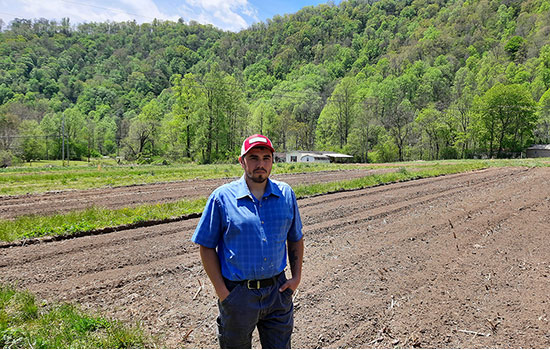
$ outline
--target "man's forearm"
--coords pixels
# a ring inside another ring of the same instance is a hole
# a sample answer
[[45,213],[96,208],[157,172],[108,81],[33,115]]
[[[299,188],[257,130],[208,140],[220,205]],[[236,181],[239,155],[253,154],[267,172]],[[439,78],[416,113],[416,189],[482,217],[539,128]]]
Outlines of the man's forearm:
[[288,241],[288,250],[289,262],[292,275],[292,278],[297,279],[299,284],[299,282],[301,279],[302,266],[304,250],[304,243],[303,238],[299,242],[294,242]]
[[208,248],[200,245],[200,254],[202,262],[204,269],[213,285],[217,295],[219,299],[223,301],[229,293],[229,291],[226,286],[221,273],[221,269],[219,259],[216,250],[212,248]]

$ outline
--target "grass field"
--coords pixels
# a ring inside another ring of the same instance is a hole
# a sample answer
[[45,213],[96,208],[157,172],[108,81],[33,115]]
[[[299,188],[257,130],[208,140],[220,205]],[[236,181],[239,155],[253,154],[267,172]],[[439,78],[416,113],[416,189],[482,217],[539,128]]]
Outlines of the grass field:
[[[95,164],[89,165],[85,163],[66,167],[49,165],[40,167],[24,167],[0,169],[0,195],[13,195],[44,192],[49,191],[75,189],[79,190],[109,186],[119,186],[183,180],[220,178],[241,176],[242,172],[241,166],[237,164],[198,165],[188,164],[176,166],[154,166],[150,165],[132,166],[124,166]],[[320,163],[312,164],[299,163],[291,164],[282,163],[274,165],[273,172],[278,174],[347,169],[362,167],[381,167],[377,166],[350,164],[324,164]]]
[[17,348],[147,348],[154,347],[150,338],[144,334],[138,325],[129,327],[118,321],[87,313],[72,305],[66,304],[53,305],[49,306],[37,303],[35,296],[27,291],[21,291],[9,286],[0,285],[0,347],[4,349]]
[[[144,205],[133,208],[109,209],[92,207],[85,210],[47,216],[28,215],[12,220],[0,220],[0,240],[7,242],[23,239],[47,236],[67,236],[88,231],[137,223],[178,217],[192,213],[198,213],[202,211],[206,198],[202,198],[194,201],[184,200],[171,203]],[[358,189],[382,184],[463,172],[494,166],[498,167],[507,166],[550,166],[548,160],[529,160],[492,160],[428,162],[411,162],[388,165],[399,168],[396,172],[372,175],[357,179],[318,184],[294,186],[297,198],[344,190]],[[106,181],[111,176],[122,185],[126,185],[145,174],[158,173],[164,174],[167,182],[176,173],[180,174],[178,178],[215,178],[241,175],[242,170],[239,165],[209,165],[211,166],[155,167],[138,167],[129,170],[115,167],[96,170],[73,168],[56,169],[55,177],[67,176],[84,186],[91,186],[101,179]],[[330,169],[355,167],[363,165],[309,164],[280,164],[275,171],[280,173],[318,171]],[[31,175],[20,182],[21,188],[31,186]],[[47,175],[40,173],[35,177],[41,182],[47,182]],[[79,183],[80,174],[86,174]],[[127,173],[133,171],[133,175]]]

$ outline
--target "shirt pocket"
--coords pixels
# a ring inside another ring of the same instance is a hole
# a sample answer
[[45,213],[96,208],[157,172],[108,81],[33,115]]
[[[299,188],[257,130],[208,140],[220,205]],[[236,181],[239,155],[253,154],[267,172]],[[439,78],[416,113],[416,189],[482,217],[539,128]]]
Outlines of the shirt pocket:
[[283,207],[276,211],[272,219],[272,226],[269,230],[275,235],[274,239],[278,242],[285,242],[287,239],[289,230],[293,221],[293,211],[288,207]]
[[255,209],[253,203],[245,203],[247,204],[232,208],[228,212],[226,219],[225,238],[226,241],[236,240],[240,241],[241,240],[251,239],[255,234],[258,228],[259,220]]

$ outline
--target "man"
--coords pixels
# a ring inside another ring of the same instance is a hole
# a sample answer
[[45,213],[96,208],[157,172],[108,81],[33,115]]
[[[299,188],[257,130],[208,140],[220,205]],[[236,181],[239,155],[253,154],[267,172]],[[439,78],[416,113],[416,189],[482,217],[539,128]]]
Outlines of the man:
[[[203,266],[218,296],[219,315],[217,319],[220,348],[251,348],[252,331],[257,327],[262,348],[289,348],[293,326],[293,311],[292,294],[300,284],[304,246],[302,235],[302,225],[294,192],[286,183],[268,179],[272,169],[274,149],[270,140],[265,136],[257,134],[247,138],[243,143],[239,160],[244,172],[240,179],[220,187],[213,192],[209,198],[199,223],[191,240],[200,245],[200,254]],[[287,245],[291,274],[291,278],[287,280],[284,272],[287,262]]]

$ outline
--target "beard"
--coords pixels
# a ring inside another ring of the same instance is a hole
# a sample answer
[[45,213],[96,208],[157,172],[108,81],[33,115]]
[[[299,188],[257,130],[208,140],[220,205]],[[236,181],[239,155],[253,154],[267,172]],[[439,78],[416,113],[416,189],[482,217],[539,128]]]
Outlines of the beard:
[[251,180],[256,183],[262,183],[266,181],[268,177],[268,175],[267,171],[264,170],[266,169],[260,169],[265,171],[263,172],[265,173],[256,173],[256,171],[254,171],[250,174],[247,173],[247,177]]

